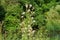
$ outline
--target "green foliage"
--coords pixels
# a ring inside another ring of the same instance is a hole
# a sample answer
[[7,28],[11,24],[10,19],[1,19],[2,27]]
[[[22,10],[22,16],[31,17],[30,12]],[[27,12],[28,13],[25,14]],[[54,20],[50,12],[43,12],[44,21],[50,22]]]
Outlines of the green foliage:
[[[2,26],[2,30],[3,40],[59,40],[60,38],[59,39],[60,35],[59,36],[60,32],[60,0],[1,0],[0,3],[1,3],[0,6],[0,21],[2,25],[1,28]],[[1,21],[5,22],[3,23],[3,25]]]
[[0,21],[4,20],[5,14],[6,12],[2,6],[1,4],[0,7]]

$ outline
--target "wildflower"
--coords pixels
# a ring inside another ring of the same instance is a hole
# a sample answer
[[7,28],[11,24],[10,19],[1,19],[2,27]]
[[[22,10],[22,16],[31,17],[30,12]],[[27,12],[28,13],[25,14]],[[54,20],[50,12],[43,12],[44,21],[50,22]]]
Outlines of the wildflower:
[[20,27],[22,25],[20,22]]
[[27,27],[24,28],[27,29]]
[[33,11],[36,9],[33,7],[32,10]]
[[31,12],[34,14],[36,12]]
[[21,14],[24,15],[26,13],[24,12]]
[[33,6],[30,4],[29,7],[30,8]]
[[27,26],[30,27],[30,25]]
[[27,12],[30,12],[30,9],[28,9]]
[[28,35],[30,36],[30,32]]
[[25,7],[28,8],[28,4],[26,4]]
[[22,19],[24,16],[21,16]]
[[33,30],[32,32],[34,35],[35,31],[35,30]]
[[37,21],[33,20],[33,23]]
[[31,19],[34,19],[34,17],[31,17]]
[[24,36],[23,34],[22,36]]

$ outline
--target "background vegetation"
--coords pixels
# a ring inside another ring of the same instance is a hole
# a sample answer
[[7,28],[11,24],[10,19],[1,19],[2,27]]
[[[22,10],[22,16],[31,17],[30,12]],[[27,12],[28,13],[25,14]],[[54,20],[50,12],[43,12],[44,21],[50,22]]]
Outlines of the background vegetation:
[[0,0],[0,40],[60,40],[60,0]]

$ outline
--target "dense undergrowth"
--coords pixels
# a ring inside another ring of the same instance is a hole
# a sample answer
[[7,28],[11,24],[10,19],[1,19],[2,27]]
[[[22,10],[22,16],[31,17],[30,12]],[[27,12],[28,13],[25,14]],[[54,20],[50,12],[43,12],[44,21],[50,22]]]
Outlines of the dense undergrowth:
[[0,40],[60,40],[60,0],[0,0]]

